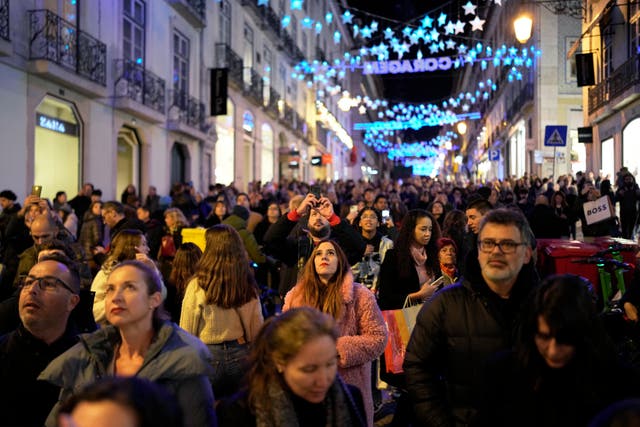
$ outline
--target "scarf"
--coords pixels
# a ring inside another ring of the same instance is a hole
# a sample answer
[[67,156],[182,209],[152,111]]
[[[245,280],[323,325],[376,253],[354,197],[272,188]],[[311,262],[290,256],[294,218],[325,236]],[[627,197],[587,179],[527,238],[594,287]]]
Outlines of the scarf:
[[414,261],[419,280],[419,287],[427,281],[429,277],[427,271],[425,264],[427,257],[426,251],[424,247],[417,248],[411,244],[410,249],[411,255]]
[[[288,391],[285,391],[278,382],[270,383],[268,394],[270,398],[266,407],[259,407],[256,411],[256,427],[279,427],[283,426],[292,427],[299,427],[299,423],[294,406]],[[365,423],[363,419],[352,421],[352,415],[349,408],[355,407],[352,396],[340,378],[336,376],[336,379],[325,397],[326,419],[326,427],[359,426],[364,426]]]
[[443,274],[448,277],[454,282],[457,277],[457,269],[455,265],[456,264],[451,265],[447,265],[440,263],[440,268]]

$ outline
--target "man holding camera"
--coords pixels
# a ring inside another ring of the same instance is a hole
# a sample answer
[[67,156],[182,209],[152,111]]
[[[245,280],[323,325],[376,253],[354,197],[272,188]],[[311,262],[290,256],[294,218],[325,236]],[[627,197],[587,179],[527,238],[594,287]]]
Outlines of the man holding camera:
[[[297,208],[290,211],[269,228],[264,238],[265,246],[270,249],[270,254],[284,264],[279,289],[280,296],[284,296],[296,283],[299,274],[302,270],[315,245],[322,241],[330,238],[338,243],[347,255],[350,265],[354,264],[361,260],[364,253],[366,245],[364,241],[354,228],[334,213],[333,206],[329,199],[322,196],[318,197],[312,193],[308,193]],[[297,230],[292,233],[297,224]]]

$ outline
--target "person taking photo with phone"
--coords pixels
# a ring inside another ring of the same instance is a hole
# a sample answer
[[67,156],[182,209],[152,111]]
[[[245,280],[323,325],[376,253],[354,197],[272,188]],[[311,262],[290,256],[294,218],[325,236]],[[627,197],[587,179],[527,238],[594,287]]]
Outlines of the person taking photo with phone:
[[366,244],[365,252],[361,261],[351,267],[356,281],[364,285],[373,292],[377,294],[377,289],[380,267],[388,250],[393,248],[393,241],[381,233],[379,229],[382,222],[382,217],[377,209],[370,207],[366,207],[359,212],[354,221],[353,224],[356,229],[362,236]]

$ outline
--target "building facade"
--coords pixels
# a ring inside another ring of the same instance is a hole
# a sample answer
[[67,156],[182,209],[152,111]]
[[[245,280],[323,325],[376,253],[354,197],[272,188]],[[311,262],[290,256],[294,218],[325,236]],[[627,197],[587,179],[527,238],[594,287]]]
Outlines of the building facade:
[[[461,138],[461,151],[451,153],[448,162],[450,169],[474,181],[480,182],[534,174],[541,177],[558,176],[584,169],[586,161],[584,144],[578,144],[577,131],[582,125],[582,107],[581,90],[577,86],[575,61],[567,59],[567,53],[580,34],[580,19],[548,8],[541,3],[525,1],[510,1],[492,7],[487,17],[481,40],[482,44],[496,50],[502,46],[513,47],[519,51],[526,49],[532,62],[529,68],[522,67],[517,77],[505,66],[481,69],[480,61],[460,74],[455,85],[458,93],[474,93],[479,87],[495,85],[489,96],[472,107],[482,115],[480,119],[467,121],[467,131]],[[533,19],[533,31],[528,41],[522,45],[514,38],[513,21],[525,11]],[[552,147],[545,144],[545,131],[548,126],[568,126],[563,146]],[[536,57],[532,52],[539,49],[542,55]]]
[[[276,181],[285,176],[307,180],[361,177],[360,167],[350,161],[351,148],[318,115],[316,89],[312,82],[292,78],[295,64],[301,60],[334,55],[349,48],[349,34],[336,21],[334,31],[343,32],[342,45],[334,48],[329,34],[313,35],[298,23],[302,16],[339,13],[338,5],[331,1],[305,2],[305,10],[289,11],[289,2],[271,2],[273,6],[258,6],[255,0],[219,1],[185,0],[0,0],[0,123],[3,128],[0,180],[3,188],[11,188],[22,198],[33,183],[43,185],[43,196],[52,198],[57,191],[65,191],[72,197],[85,181],[102,190],[105,199],[117,198],[128,184],[134,184],[144,195],[149,184],[157,187],[160,194],[168,194],[173,182],[191,182],[202,192],[212,183],[235,184],[243,190],[251,180]],[[228,88],[225,115],[211,116],[213,68],[227,69]],[[327,110],[349,134],[352,127],[350,114],[341,113],[332,99],[326,101]],[[285,14],[291,15],[291,24],[283,29],[280,21]],[[319,156],[325,160],[312,168],[311,159]],[[345,80],[344,85],[360,83]]]

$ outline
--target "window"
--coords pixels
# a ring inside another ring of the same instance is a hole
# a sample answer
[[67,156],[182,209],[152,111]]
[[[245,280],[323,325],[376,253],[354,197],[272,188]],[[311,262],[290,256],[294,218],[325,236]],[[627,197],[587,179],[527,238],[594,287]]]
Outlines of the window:
[[635,56],[640,54],[640,3],[636,2],[629,2],[629,34],[630,40],[629,44],[630,50],[629,55],[630,57]]
[[601,37],[602,43],[602,80],[606,80],[613,72],[613,49],[614,29],[611,23],[611,17],[610,13],[607,13],[600,22]]
[[244,81],[248,87],[252,85],[252,74],[254,62],[254,34],[253,30],[249,25],[245,23],[244,28],[244,51],[243,49]]
[[145,3],[140,0],[124,0],[123,5],[123,36],[122,40],[123,58],[141,65],[144,64],[145,40]]
[[291,32],[291,36],[293,40],[294,44],[297,44],[297,19],[294,15],[293,17],[292,15],[290,24]]
[[272,61],[272,53],[270,49],[265,46],[263,53],[264,64],[263,75],[263,97],[264,105],[268,105],[270,101],[270,89],[272,85],[273,68]]
[[222,0],[220,4],[219,27],[219,42],[227,45],[231,45],[231,6],[228,0]]
[[189,87],[189,50],[190,52],[189,40],[182,34],[178,31],[174,29],[173,40],[173,86],[175,91],[183,97],[185,102]]

